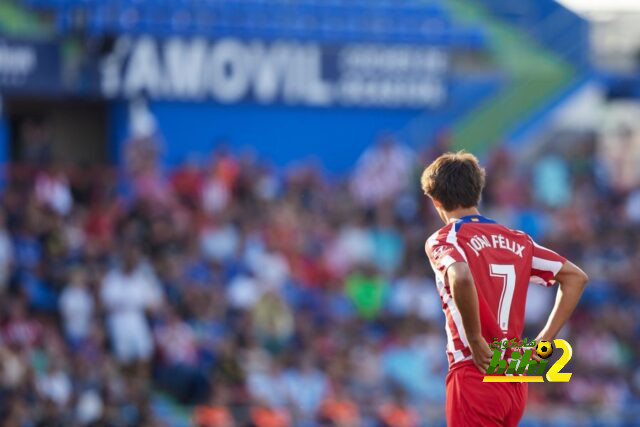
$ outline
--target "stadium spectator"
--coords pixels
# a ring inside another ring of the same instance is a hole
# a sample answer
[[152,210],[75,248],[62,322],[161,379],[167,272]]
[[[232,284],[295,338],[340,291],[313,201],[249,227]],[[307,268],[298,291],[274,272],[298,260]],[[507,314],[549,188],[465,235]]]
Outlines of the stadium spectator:
[[208,394],[209,385],[205,376],[198,370],[199,350],[195,333],[191,325],[181,319],[172,309],[168,308],[163,315],[156,319],[155,337],[157,350],[160,360],[157,369],[157,376],[159,384],[174,394],[183,403],[195,403],[202,402]]
[[211,397],[208,403],[196,406],[193,416],[193,422],[196,427],[234,427],[236,424],[234,417],[227,405],[227,396],[223,389],[218,389]]
[[86,272],[79,267],[71,271],[69,283],[62,291],[59,298],[59,308],[64,324],[64,331],[67,338],[71,343],[77,343],[85,339],[89,334],[93,318],[94,306],[93,296],[89,290],[87,284],[87,279]]
[[153,348],[152,335],[146,317],[146,311],[158,308],[162,300],[162,295],[158,285],[157,280],[151,266],[142,262],[140,253],[136,245],[128,245],[124,250],[122,265],[113,269],[107,273],[102,284],[101,293],[101,298],[108,315],[108,324],[116,355],[121,362],[126,363],[141,361],[148,362],[152,356]]
[[328,389],[328,382],[325,374],[317,368],[317,364],[310,353],[300,358],[296,366],[287,370],[284,375],[283,381],[285,385],[288,399],[291,403],[296,414],[296,419],[301,420],[307,423],[313,419]]
[[368,148],[359,159],[355,168],[352,184],[352,190],[356,199],[367,205],[375,205],[398,196],[409,188],[411,175],[413,168],[413,154],[407,146],[400,143],[388,134],[379,143]]
[[359,425],[361,421],[361,416],[360,411],[357,405],[348,395],[341,385],[335,386],[331,396],[324,400],[320,408],[319,415],[319,421],[325,425],[340,427],[355,427]]
[[393,400],[380,406],[378,410],[378,415],[379,421],[382,427],[417,427],[420,423],[420,419],[416,410],[406,404],[405,398],[401,390],[396,390],[393,394]]
[[273,408],[265,405],[257,405],[251,409],[250,416],[250,427],[287,427],[291,425],[291,418],[286,410]]

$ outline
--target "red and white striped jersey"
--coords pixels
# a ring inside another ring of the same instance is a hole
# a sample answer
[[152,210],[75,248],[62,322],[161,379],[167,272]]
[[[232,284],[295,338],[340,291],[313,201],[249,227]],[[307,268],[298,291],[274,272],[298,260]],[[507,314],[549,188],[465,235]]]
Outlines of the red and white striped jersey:
[[520,340],[524,324],[524,315],[528,285],[532,282],[549,287],[554,283],[553,279],[567,259],[554,252],[537,244],[525,233],[510,229],[480,215],[471,215],[446,225],[428,238],[425,249],[436,277],[436,283],[446,318],[447,352],[450,368],[456,363],[472,358],[459,311],[454,302],[446,275],[447,267],[456,262],[467,262],[477,289],[482,335],[489,344],[496,339]]

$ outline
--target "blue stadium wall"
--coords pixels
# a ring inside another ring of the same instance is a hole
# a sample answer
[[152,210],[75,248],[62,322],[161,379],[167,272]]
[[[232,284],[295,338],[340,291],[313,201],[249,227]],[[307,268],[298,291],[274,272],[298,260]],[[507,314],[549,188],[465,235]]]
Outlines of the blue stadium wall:
[[[431,110],[373,108],[321,108],[278,105],[265,106],[248,103],[233,105],[222,105],[210,102],[150,101],[148,106],[158,124],[158,133],[164,144],[163,165],[172,167],[184,161],[190,154],[206,159],[217,143],[224,142],[233,150],[241,150],[248,147],[279,166],[286,166],[300,159],[314,159],[330,172],[340,173],[353,166],[359,155],[383,133],[392,133],[404,142],[417,148],[432,141],[439,132],[445,131],[462,115],[471,110],[501,87],[501,80],[496,76],[487,76],[480,78],[459,78],[450,83],[448,100],[442,107]],[[129,104],[125,101],[113,101],[110,110],[110,151],[113,161],[120,163],[122,159],[122,146],[129,136]]]

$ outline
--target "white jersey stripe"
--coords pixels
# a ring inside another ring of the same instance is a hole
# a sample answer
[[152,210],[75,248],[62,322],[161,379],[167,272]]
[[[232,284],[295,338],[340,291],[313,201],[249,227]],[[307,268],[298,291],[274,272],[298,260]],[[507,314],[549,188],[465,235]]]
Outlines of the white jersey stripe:
[[457,307],[452,297],[447,303],[455,323],[458,330],[459,336],[462,343],[467,348],[469,345],[464,328],[462,322],[461,316]]
[[[455,348],[454,348],[452,332],[449,326],[448,318],[447,320],[445,317],[445,329],[447,337],[447,351],[452,354],[455,352]],[[445,312],[445,316],[446,318],[446,314]]]
[[450,265],[451,266],[454,262],[455,264],[456,260],[450,256],[448,255],[447,255],[443,257],[441,261],[441,265],[443,266],[444,271],[446,271]]
[[562,263],[558,261],[553,261],[533,256],[532,259],[532,268],[538,270],[552,272],[554,276],[559,272],[562,267]]
[[[452,298],[450,298],[447,302],[459,335],[460,339],[465,347],[468,347],[469,345],[463,326],[461,318],[459,311]],[[467,262],[467,258],[464,252],[460,247],[457,241],[456,230],[455,224],[453,224],[447,236],[447,242],[451,243],[458,251]]]
[[461,348],[456,351],[453,336],[449,323],[449,317],[450,315],[457,330],[459,338],[464,347],[470,347],[466,336],[459,311],[451,295],[447,291],[445,287],[445,278],[442,272],[436,269],[434,269],[436,276],[436,282],[438,290],[441,294],[443,303],[448,308],[449,314],[448,317],[445,309],[445,328],[448,340],[447,345],[448,352],[453,356],[454,363],[471,358],[469,356],[465,358]]
[[467,258],[464,252],[458,244],[457,239],[455,227],[455,224],[452,224],[449,232],[447,236],[446,241],[447,243],[451,243],[457,250],[463,258],[467,262]]
[[[462,324],[462,320],[458,309],[450,293],[445,286],[446,280],[445,273],[447,268],[457,260],[448,255],[439,261],[441,267],[446,267],[442,270],[438,269],[430,259],[430,263],[436,277],[436,286],[442,300],[445,317],[445,328],[447,339],[447,352],[450,358],[450,364],[471,359],[470,355],[465,357],[464,353],[469,347],[468,341]],[[448,233],[446,238],[446,242],[452,245],[464,260],[467,261],[466,255],[458,244],[455,229],[455,225],[451,223],[451,228]],[[428,238],[425,249],[429,246],[437,243],[439,231]],[[462,344],[462,348],[456,349],[456,342],[454,339],[453,327],[457,330],[457,334],[460,341],[458,345]]]

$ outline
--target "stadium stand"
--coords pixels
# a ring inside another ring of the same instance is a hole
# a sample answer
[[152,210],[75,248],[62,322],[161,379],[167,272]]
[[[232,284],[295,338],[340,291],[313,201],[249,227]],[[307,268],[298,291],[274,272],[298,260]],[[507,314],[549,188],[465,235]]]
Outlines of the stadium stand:
[[[549,134],[548,141],[530,137],[526,158],[509,144],[540,124],[559,102],[591,81],[587,22],[553,1],[446,0],[17,0],[0,3],[0,31],[3,37],[54,43],[24,46],[61,53],[61,87],[46,93],[3,92],[0,126],[0,156],[6,166],[0,185],[0,425],[37,426],[355,426],[415,427],[444,425],[444,377],[447,371],[440,301],[424,253],[424,240],[441,223],[420,192],[417,177],[422,167],[445,150],[467,148],[480,154],[489,174],[482,209],[489,217],[525,232],[585,267],[592,280],[563,335],[574,347],[570,383],[533,385],[522,427],[635,425],[640,415],[640,296],[636,267],[640,258],[640,152],[633,108],[626,123]],[[183,38],[307,41],[327,45],[358,42],[446,48],[452,67],[446,78],[448,97],[439,108],[417,110],[298,106],[185,100],[108,98],[97,89],[98,68],[120,38],[145,35],[157,41],[176,36]],[[554,292],[531,286],[525,335],[531,339],[542,327]],[[137,114],[144,134],[132,124]]]

